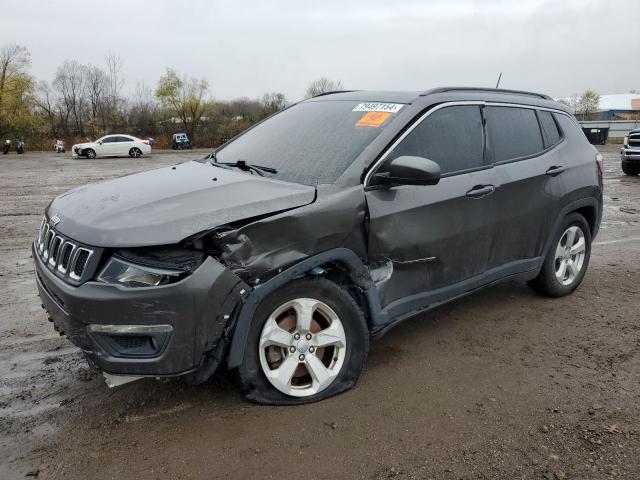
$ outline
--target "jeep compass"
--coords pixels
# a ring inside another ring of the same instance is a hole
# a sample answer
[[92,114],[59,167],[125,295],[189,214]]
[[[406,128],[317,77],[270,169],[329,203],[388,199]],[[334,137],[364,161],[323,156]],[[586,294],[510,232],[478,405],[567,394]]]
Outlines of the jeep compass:
[[570,110],[545,95],[517,91],[471,88],[442,88],[423,92],[333,92],[300,102],[257,124],[202,159],[76,188],[56,198],[47,208],[32,248],[39,294],[55,328],[77,345],[114,386],[137,378],[182,376],[191,383],[204,382],[222,365],[234,371],[246,396],[255,402],[290,405],[319,400],[353,387],[365,364],[370,341],[407,318],[504,280],[526,281],[538,293],[556,298],[571,293],[583,281],[602,213],[602,157],[590,146]]

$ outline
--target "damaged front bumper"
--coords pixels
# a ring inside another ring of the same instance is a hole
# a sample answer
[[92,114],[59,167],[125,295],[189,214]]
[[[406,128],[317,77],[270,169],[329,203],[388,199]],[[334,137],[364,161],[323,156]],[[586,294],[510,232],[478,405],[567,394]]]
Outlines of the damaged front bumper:
[[191,275],[176,283],[155,287],[133,289],[91,281],[75,287],[60,279],[48,269],[38,255],[33,254],[36,280],[41,301],[56,329],[85,352],[89,359],[106,374],[129,376],[177,376],[197,370],[204,364],[207,356],[218,349],[229,333],[227,329],[236,310],[249,288],[241,279],[210,256]]

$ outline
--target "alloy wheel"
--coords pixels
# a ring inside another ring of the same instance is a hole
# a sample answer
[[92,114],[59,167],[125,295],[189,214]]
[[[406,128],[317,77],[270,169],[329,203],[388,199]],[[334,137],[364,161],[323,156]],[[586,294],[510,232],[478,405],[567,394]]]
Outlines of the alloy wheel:
[[311,396],[324,390],[333,382],[340,372],[345,359],[346,349],[346,338],[344,328],[337,314],[325,303],[313,298],[297,298],[281,305],[271,314],[265,323],[259,341],[259,353],[262,370],[269,382],[278,390],[287,395],[298,397]]
[[586,243],[584,233],[579,226],[573,225],[565,230],[557,245],[555,255],[555,274],[558,281],[563,285],[571,285],[578,277],[583,267],[586,254]]

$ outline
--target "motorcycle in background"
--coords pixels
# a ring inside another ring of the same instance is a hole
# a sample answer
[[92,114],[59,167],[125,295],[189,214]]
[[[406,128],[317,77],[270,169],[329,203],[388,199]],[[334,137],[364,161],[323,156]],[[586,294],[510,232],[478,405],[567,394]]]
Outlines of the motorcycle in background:
[[24,147],[25,145],[23,141],[19,141],[16,145],[16,150],[17,154],[23,154],[24,152]]
[[7,139],[4,143],[2,147],[2,153],[6,155],[9,152],[11,144],[11,140]]
[[56,140],[55,145],[54,143],[53,148],[54,152],[59,153],[65,153],[64,141],[60,140]]

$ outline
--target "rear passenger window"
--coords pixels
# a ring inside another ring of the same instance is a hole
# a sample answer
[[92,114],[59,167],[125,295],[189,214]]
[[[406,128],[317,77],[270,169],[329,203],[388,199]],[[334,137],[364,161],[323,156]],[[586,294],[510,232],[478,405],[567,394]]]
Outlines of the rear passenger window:
[[545,147],[549,147],[556,144],[560,140],[561,136],[560,132],[557,125],[551,112],[547,111],[538,111],[538,115],[540,122],[544,139]]
[[485,112],[487,120],[487,130],[494,155],[494,162],[509,160],[536,154],[544,150],[543,141],[534,109],[511,107],[486,107]]
[[483,165],[484,137],[480,107],[475,105],[445,107],[436,111],[426,118],[414,129],[403,140],[393,151],[390,158],[406,155],[419,156],[429,159],[439,164],[442,174],[480,167]]

